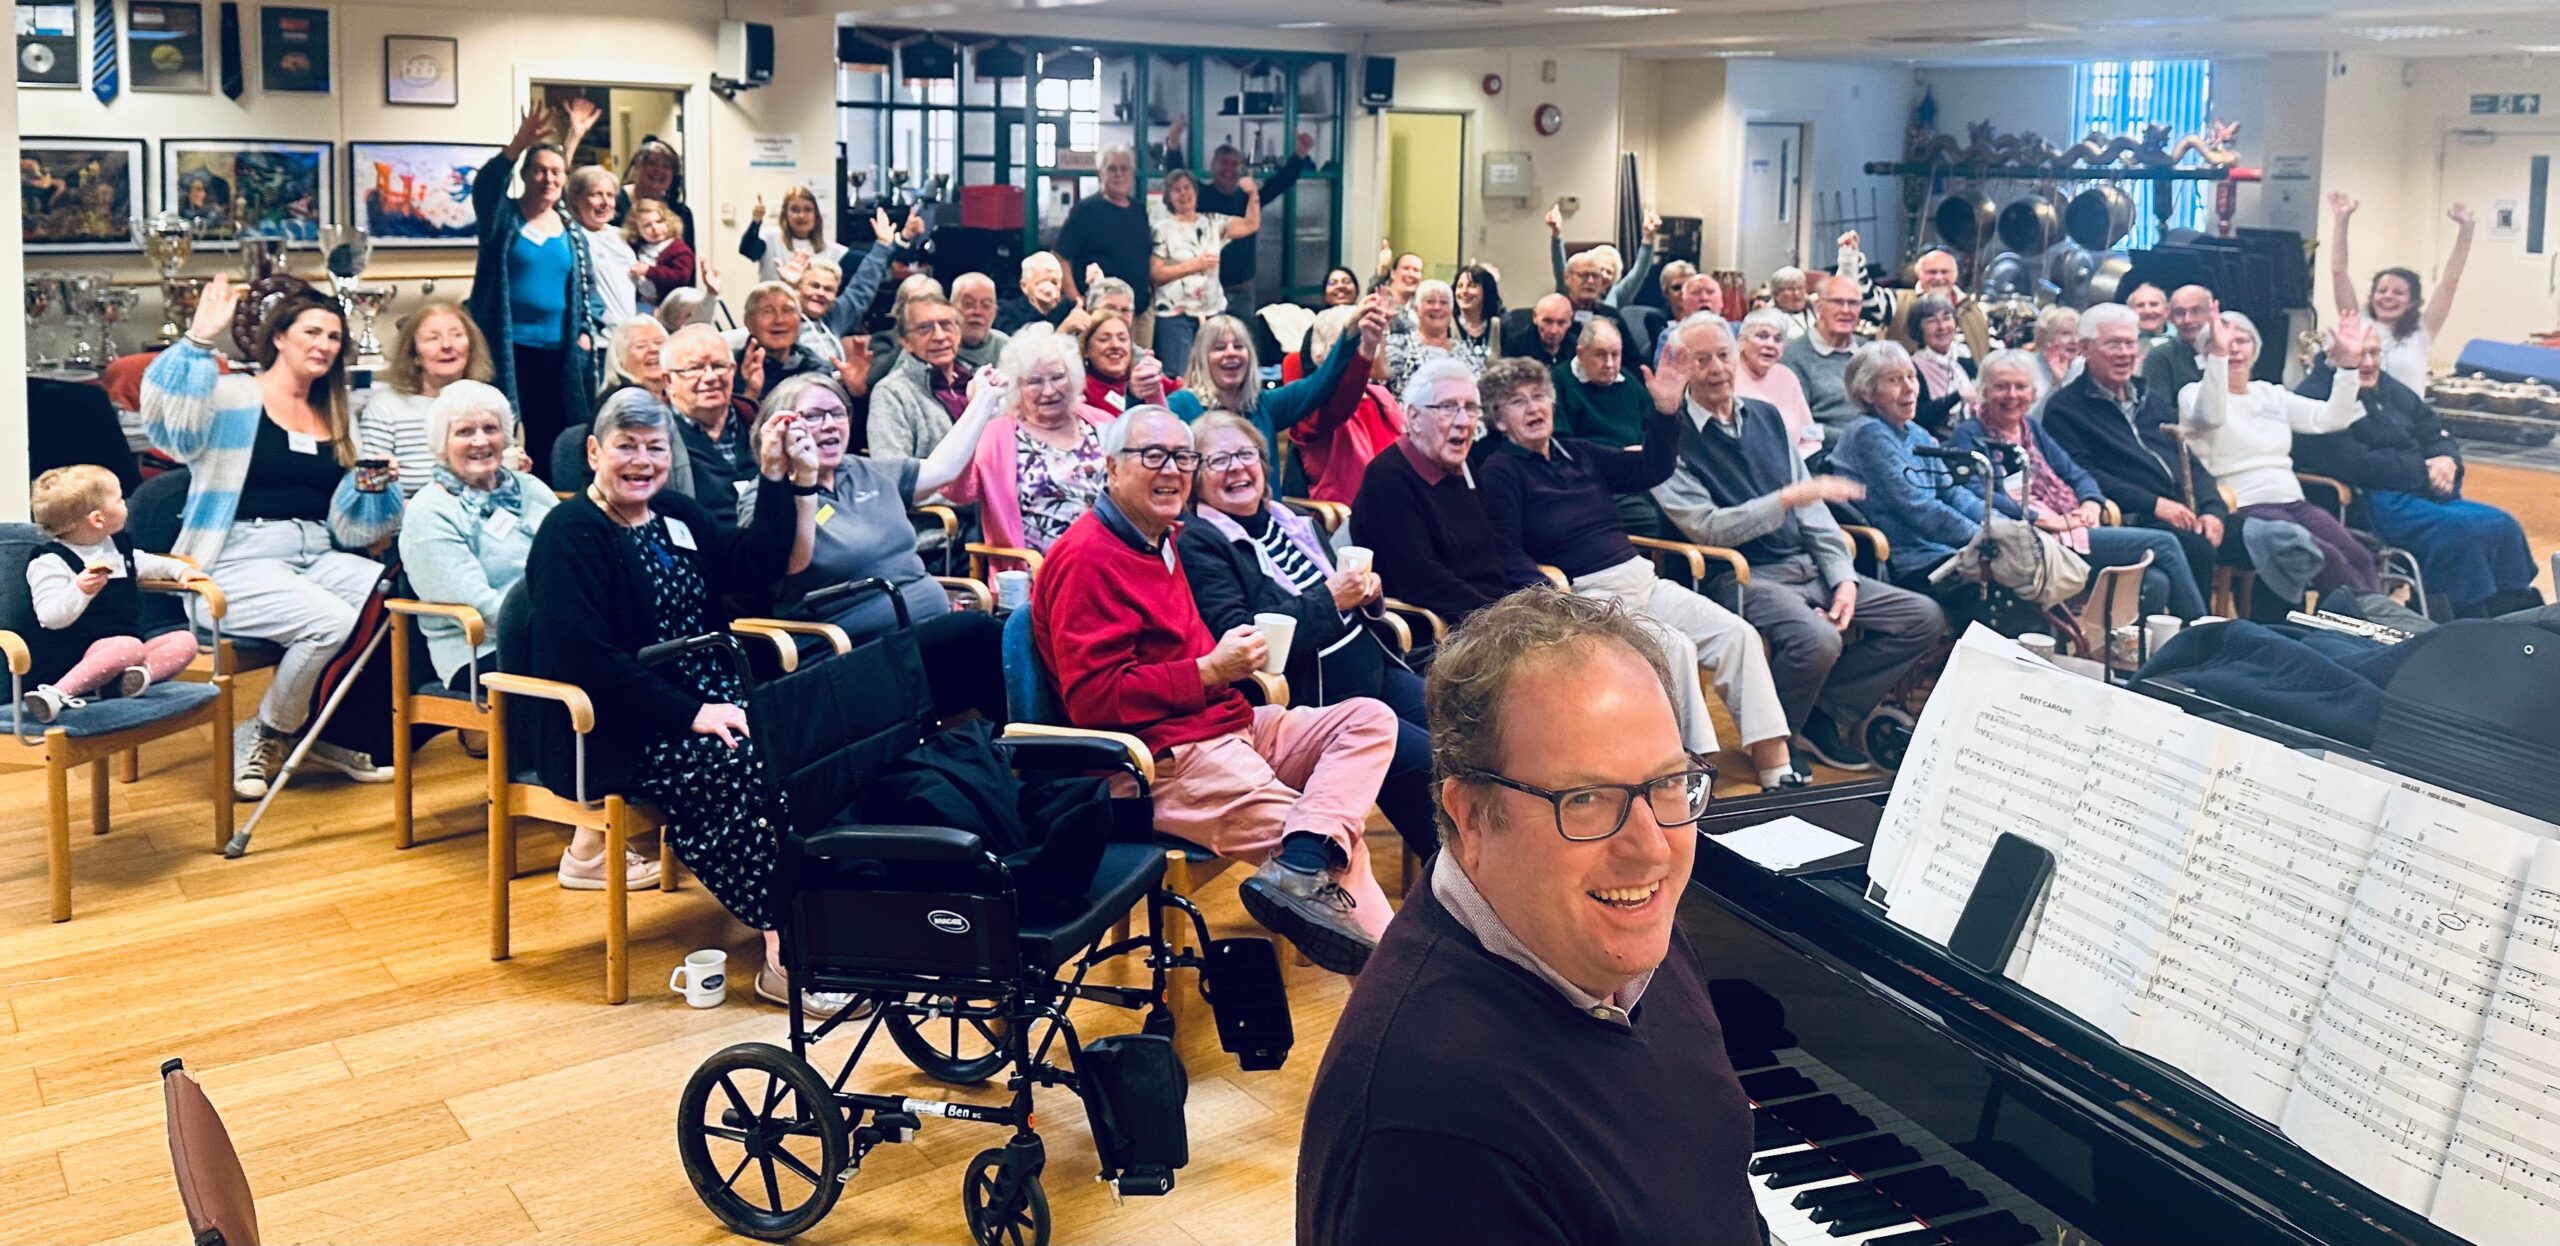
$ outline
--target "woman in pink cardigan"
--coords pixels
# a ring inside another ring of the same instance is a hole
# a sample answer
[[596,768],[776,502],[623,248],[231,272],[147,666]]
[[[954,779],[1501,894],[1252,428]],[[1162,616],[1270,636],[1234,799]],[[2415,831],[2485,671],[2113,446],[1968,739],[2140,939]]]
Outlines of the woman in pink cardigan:
[[[1287,430],[1298,454],[1313,498],[1350,504],[1356,496],[1370,461],[1404,434],[1405,418],[1395,396],[1384,386],[1371,381],[1355,406],[1332,403]],[[1307,350],[1310,362],[1319,368],[1335,349],[1353,349],[1359,353],[1352,366],[1363,376],[1370,372],[1366,362],[1379,359],[1392,313],[1384,300],[1374,296],[1357,307],[1336,307],[1319,314],[1310,332]]]
[[1737,351],[1743,365],[1735,379],[1736,394],[1766,402],[1780,411],[1800,457],[1808,457],[1822,447],[1822,431],[1810,409],[1800,378],[1779,360],[1788,339],[1788,315],[1771,307],[1753,311],[1741,324]]
[[981,528],[989,544],[1044,552],[1104,489],[1106,459],[1100,447],[1100,427],[1118,417],[1084,401],[1087,379],[1073,339],[1035,327],[1015,336],[999,357],[995,369],[1008,381],[1006,405],[990,420],[969,466],[943,493],[951,502],[978,505]]

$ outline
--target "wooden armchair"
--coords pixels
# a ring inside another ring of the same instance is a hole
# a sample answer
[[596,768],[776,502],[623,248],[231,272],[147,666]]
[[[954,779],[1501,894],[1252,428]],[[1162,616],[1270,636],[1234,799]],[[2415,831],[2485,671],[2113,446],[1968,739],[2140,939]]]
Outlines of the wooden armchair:
[[1026,548],[1002,546],[981,542],[970,542],[965,546],[969,559],[969,578],[992,585],[996,571],[1013,568],[1016,564],[1036,576],[1045,561],[1045,554]]
[[[406,849],[414,845],[414,765],[413,728],[421,724],[484,732],[490,729],[490,709],[481,689],[482,672],[476,655],[487,639],[487,622],[477,610],[467,605],[428,602],[407,598],[389,598],[385,603],[393,632],[388,639],[392,677],[392,713],[393,823],[395,848]],[[409,634],[412,618],[441,617],[459,625],[474,655],[465,694],[458,697],[432,678],[432,668],[423,682],[414,669]]]
[[[156,685],[140,696],[107,698],[66,710],[50,725],[26,721],[22,708],[34,657],[22,635],[38,627],[22,568],[45,539],[31,524],[0,524],[0,566],[17,569],[0,577],[0,649],[9,670],[8,743],[0,746],[0,766],[44,769],[47,795],[47,855],[52,921],[71,918],[69,774],[82,765],[90,766],[91,832],[103,836],[110,828],[108,759],[145,743],[205,725],[212,726],[207,775],[215,850],[219,852],[231,837],[233,807],[228,678],[215,673],[201,682],[173,682]],[[218,597],[219,590],[202,580],[203,587]]]
[[[200,599],[211,627],[198,632],[198,655],[177,678],[189,682],[219,684],[218,697],[224,730],[228,731],[234,721],[233,686],[242,673],[275,666],[281,660],[282,647],[258,640],[239,640],[224,634],[228,598],[213,580],[197,575],[182,581],[144,578],[136,582],[145,595],[143,610],[144,630],[148,635],[172,627],[193,628],[176,596],[193,595]],[[120,782],[137,782],[140,772],[139,746],[123,752]]]
[[1282,499],[1284,504],[1306,515],[1329,535],[1339,535],[1348,525],[1352,509],[1347,504],[1304,497],[1288,497]]

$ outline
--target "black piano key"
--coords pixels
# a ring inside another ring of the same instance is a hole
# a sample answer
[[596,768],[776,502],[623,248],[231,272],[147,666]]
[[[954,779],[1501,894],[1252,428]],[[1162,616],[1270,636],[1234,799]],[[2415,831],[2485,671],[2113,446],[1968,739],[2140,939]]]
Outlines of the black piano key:
[[1957,1222],[1944,1230],[1949,1241],[1957,1246],[2029,1246],[2042,1240],[2039,1232],[2006,1211]]
[[1945,1214],[1950,1211],[1980,1206],[1987,1200],[1942,1169],[1932,1167],[1876,1179],[1871,1183],[1882,1193],[1919,1215]]
[[1919,1161],[1918,1153],[1894,1135],[1876,1135],[1823,1148],[1827,1154],[1846,1167],[1861,1171],[1872,1171]]
[[1772,1175],[1792,1173],[1809,1169],[1838,1169],[1838,1163],[1819,1149],[1760,1157],[1749,1161],[1746,1171],[1755,1175]]
[[1728,1051],[1729,1061],[1738,1073],[1766,1069],[1777,1065],[1775,1053],[1770,1050],[1757,1050],[1755,1051]]
[[1835,1164],[1826,1164],[1820,1167],[1792,1170],[1767,1176],[1762,1179],[1762,1184],[1772,1190],[1785,1190],[1812,1184],[1816,1182],[1836,1179],[1848,1175],[1846,1170]]
[[1809,1094],[1819,1090],[1818,1085],[1795,1069],[1780,1067],[1742,1075],[1737,1079],[1745,1094],[1754,1101],[1765,1103],[1771,1100]]
[[1842,1237],[1871,1232],[1911,1220],[1911,1216],[1900,1208],[1889,1206],[1885,1209],[1867,1214],[1844,1217],[1831,1223],[1826,1231],[1829,1236]]
[[1786,1124],[1771,1117],[1759,1117],[1755,1116],[1753,1153],[1771,1150],[1803,1141],[1801,1134]]
[[1958,1185],[1941,1191],[1935,1191],[1895,1200],[1918,1217],[1934,1219],[1953,1215],[1987,1205],[1988,1197],[1977,1191]]
[[1796,1194],[1790,1201],[1791,1205],[1800,1209],[1811,1210],[1827,1206],[1840,1206],[1857,1199],[1872,1199],[1879,1202],[1887,1201],[1887,1197],[1872,1186],[1863,1183],[1807,1190]]
[[1933,1228],[1923,1227],[1907,1231],[1869,1239],[1863,1246],[1947,1246],[1948,1240],[1942,1232]]
[[1816,1196],[1816,1201],[1804,1208],[1814,1222],[1824,1224],[1886,1211],[1894,1211],[1900,1218],[1909,1219],[1909,1214],[1892,1201],[1861,1185],[1849,1184],[1816,1189],[1806,1193]]

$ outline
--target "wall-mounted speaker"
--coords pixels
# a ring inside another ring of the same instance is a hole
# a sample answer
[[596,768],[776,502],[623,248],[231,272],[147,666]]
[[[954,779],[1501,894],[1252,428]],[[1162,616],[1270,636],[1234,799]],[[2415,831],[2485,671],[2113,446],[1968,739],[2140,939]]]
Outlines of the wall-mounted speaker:
[[1394,97],[1396,62],[1392,57],[1367,56],[1362,59],[1362,81],[1360,103],[1368,108],[1384,108],[1392,106]]
[[758,87],[770,83],[774,73],[773,29],[769,24],[729,20],[719,23],[716,45],[716,68],[713,76],[733,89]]

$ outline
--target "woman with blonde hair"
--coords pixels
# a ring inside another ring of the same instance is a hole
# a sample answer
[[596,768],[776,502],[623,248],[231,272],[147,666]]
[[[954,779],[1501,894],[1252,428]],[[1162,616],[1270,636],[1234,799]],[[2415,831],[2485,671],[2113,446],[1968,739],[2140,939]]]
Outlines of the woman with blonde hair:
[[1100,430],[1117,416],[1086,401],[1086,371],[1071,338],[1033,326],[1010,341],[991,372],[1002,379],[988,383],[1004,399],[979,437],[968,467],[942,492],[954,503],[979,505],[979,520],[989,543],[1045,552],[1073,521],[1088,511],[1105,486],[1107,457],[1101,449]]
[[786,255],[794,252],[840,264],[849,248],[827,240],[823,213],[813,190],[795,186],[783,195],[779,224],[767,222],[767,207],[760,193],[751,212],[751,220],[739,244],[740,255],[759,266],[759,282],[783,280],[781,265]]
[[[1206,319],[1196,339],[1179,389],[1168,395],[1165,404],[1189,423],[1216,409],[1246,418],[1267,441],[1281,435],[1306,417],[1341,419],[1358,403],[1371,366],[1367,353],[1345,352],[1340,359],[1327,359],[1313,374],[1270,390],[1263,388],[1251,329],[1238,317],[1221,315]],[[1357,313],[1355,309],[1329,309],[1318,318],[1340,311],[1345,321]]]
[[437,449],[427,430],[427,410],[448,385],[461,380],[491,382],[496,368],[480,328],[456,300],[433,297],[396,324],[379,380],[357,417],[355,434],[360,458],[393,460],[399,470],[396,488],[404,500],[414,495],[432,478]]

